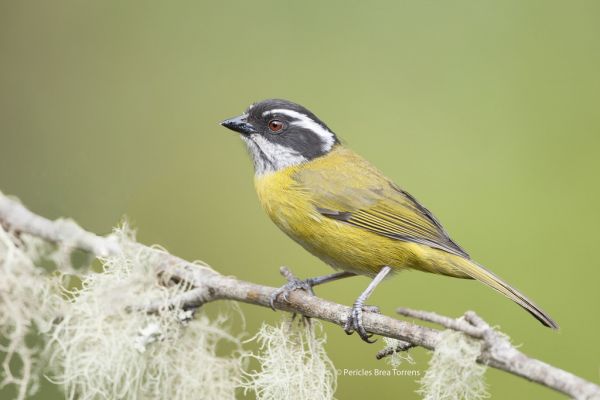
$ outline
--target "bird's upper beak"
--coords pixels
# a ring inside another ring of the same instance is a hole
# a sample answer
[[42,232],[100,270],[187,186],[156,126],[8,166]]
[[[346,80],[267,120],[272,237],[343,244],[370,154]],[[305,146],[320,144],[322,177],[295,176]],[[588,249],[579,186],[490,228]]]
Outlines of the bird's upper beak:
[[223,126],[231,130],[247,135],[256,132],[254,126],[247,121],[248,115],[244,114],[242,115],[225,120],[220,123]]

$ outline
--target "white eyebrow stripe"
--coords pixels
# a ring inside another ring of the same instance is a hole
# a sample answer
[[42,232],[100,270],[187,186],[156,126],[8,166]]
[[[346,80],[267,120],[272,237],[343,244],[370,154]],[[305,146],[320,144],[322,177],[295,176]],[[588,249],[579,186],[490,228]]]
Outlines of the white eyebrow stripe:
[[273,110],[269,110],[262,113],[262,117],[271,114],[281,114],[289,116],[293,118],[300,119],[310,118],[306,115],[296,111],[287,109],[271,109]]
[[292,122],[292,125],[299,126],[313,132],[319,136],[323,141],[322,149],[329,152],[335,143],[334,134],[308,116],[302,113],[293,110],[283,109],[272,109],[262,113],[262,117],[272,114],[282,114],[298,120],[299,121]]

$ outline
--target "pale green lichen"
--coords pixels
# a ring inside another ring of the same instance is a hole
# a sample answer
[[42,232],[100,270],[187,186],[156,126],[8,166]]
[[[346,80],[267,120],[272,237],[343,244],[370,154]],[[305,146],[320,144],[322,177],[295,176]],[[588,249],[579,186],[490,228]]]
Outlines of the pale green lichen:
[[[122,252],[103,261],[103,272],[86,276],[81,289],[70,294],[68,311],[54,329],[48,350],[54,370],[51,378],[63,387],[68,399],[168,399],[179,400],[196,398],[209,399],[233,399],[241,378],[242,368],[241,342],[224,328],[225,315],[213,322],[203,314],[192,320],[177,307],[163,309],[151,315],[143,311],[130,311],[158,301],[166,305],[185,289],[177,285],[166,285],[157,281],[155,269],[157,250],[139,247],[126,235],[120,234]],[[223,355],[225,347],[230,350]]]
[[247,374],[246,379],[243,385],[246,391],[253,391],[259,400],[277,400],[281,399],[296,400],[312,399],[317,400],[333,399],[337,384],[337,375],[333,364],[327,355],[324,346],[326,340],[319,322],[313,320],[296,324],[288,320],[274,326],[263,324],[257,334],[252,340],[256,340],[260,348],[259,354],[251,355],[260,363],[261,369]]
[[2,342],[0,349],[2,356],[2,367],[0,371],[0,388],[8,385],[16,387],[16,399],[23,399],[37,390],[40,370],[44,361],[39,357],[44,335],[37,335],[38,341],[27,340],[29,336],[48,331],[56,317],[61,313],[64,302],[60,295],[60,286],[57,278],[52,276],[44,269],[37,266],[34,262],[41,257],[41,252],[49,254],[48,245],[44,246],[35,239],[24,234],[17,236],[7,231],[0,224],[0,335]]
[[402,347],[401,344],[405,344],[407,342],[402,342],[397,339],[387,337],[383,337],[383,342],[385,346],[383,350],[390,350],[393,352],[385,358],[387,362],[392,368],[396,368],[403,364],[403,363],[407,363],[412,365],[416,363],[410,354],[407,350],[397,350]]
[[420,381],[421,387],[418,392],[422,395],[424,400],[481,400],[489,397],[484,378],[486,367],[477,363],[476,361],[481,352],[482,342],[467,336],[463,333],[451,330],[446,330],[440,334],[440,339],[429,363],[429,367],[424,376]]

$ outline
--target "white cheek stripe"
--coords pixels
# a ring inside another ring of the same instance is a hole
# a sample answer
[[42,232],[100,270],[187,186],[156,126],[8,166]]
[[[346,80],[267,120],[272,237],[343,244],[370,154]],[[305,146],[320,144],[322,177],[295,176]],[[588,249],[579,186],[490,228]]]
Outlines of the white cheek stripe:
[[322,150],[327,152],[332,148],[335,143],[334,134],[306,115],[293,110],[283,109],[274,109],[262,113],[262,117],[266,116],[270,114],[282,114],[298,120],[299,121],[292,122],[292,125],[299,126],[309,130],[318,135],[323,141]]

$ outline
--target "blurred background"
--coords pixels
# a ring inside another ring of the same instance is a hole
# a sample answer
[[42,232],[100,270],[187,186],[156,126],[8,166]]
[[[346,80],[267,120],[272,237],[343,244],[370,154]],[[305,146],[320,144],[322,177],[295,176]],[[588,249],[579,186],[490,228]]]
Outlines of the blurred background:
[[[68,215],[93,232],[108,233],[126,214],[137,229],[140,242],[162,245],[180,257],[203,260],[221,272],[274,287],[283,284],[277,268],[285,264],[302,278],[331,272],[328,267],[280,233],[261,210],[254,193],[252,167],[241,140],[217,123],[244,110],[252,102],[270,97],[286,98],[304,104],[319,116],[343,139],[436,213],[452,236],[478,260],[542,305],[562,325],[559,333],[544,328],[518,307],[481,284],[414,272],[403,273],[380,286],[370,301],[388,315],[399,305],[456,316],[471,308],[510,335],[526,353],[596,382],[600,379],[598,224],[600,220],[600,3],[596,1],[451,1],[328,2],[62,1],[45,2],[0,2],[0,191],[18,196],[32,210],[52,218]],[[417,386],[414,377],[340,377],[337,398],[414,399]],[[328,351],[337,368],[391,368],[374,357],[383,344],[368,345],[327,324]],[[493,398],[562,399],[548,389],[491,369],[487,376]],[[349,305],[367,285],[367,278],[355,278],[317,288],[318,295]],[[282,316],[267,309],[242,305],[250,335],[265,321],[277,322]],[[425,370],[429,357],[423,349],[410,350],[417,363],[399,368]],[[48,383],[34,398],[59,400],[61,393]]]

